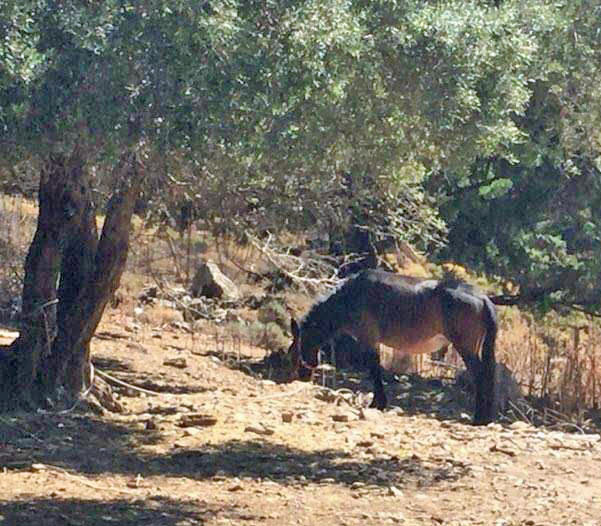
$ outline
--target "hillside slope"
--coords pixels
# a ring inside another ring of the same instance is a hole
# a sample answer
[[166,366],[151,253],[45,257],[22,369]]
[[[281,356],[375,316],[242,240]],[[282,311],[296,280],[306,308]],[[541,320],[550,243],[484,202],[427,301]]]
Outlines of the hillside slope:
[[245,347],[226,334],[194,336],[166,328],[154,330],[116,321],[110,312],[92,345],[96,368],[152,392],[145,394],[130,388],[117,389],[125,413],[97,415],[75,411],[59,414],[3,416],[0,421],[0,525],[26,524],[44,517],[44,525],[234,525],[377,525],[381,524],[430,525],[601,525],[601,442],[598,435],[570,434],[535,428],[523,423],[475,428],[448,392],[438,387],[418,389],[409,380],[388,387],[395,395],[392,408],[384,413],[362,408],[369,396],[358,382],[356,391],[332,390],[300,382],[279,385],[251,374],[248,367],[263,355],[260,349]]

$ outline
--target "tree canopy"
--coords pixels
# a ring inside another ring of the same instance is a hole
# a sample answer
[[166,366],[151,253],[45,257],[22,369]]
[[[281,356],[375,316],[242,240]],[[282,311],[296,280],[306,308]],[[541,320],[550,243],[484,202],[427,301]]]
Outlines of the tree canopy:
[[158,180],[146,198],[158,205],[168,194],[195,204],[199,218],[228,229],[295,230],[360,227],[379,238],[409,241],[438,258],[451,259],[516,286],[517,296],[505,301],[527,301],[548,307],[568,305],[596,312],[601,306],[599,275],[600,78],[600,6],[591,1],[377,0],[234,1],[224,0],[167,2],[163,0],[91,2],[38,0],[6,0],[0,7],[0,164],[11,167],[55,153],[78,151],[99,170],[133,144],[143,144]]

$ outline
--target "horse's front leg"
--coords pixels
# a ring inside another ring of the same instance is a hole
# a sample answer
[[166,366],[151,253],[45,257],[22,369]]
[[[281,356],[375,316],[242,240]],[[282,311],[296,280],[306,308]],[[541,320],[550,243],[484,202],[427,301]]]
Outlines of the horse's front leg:
[[373,383],[373,399],[370,406],[381,410],[385,409],[388,403],[384,388],[382,381],[382,371],[380,363],[380,356],[378,350],[370,345],[364,345],[364,350],[366,358],[366,364],[370,374],[371,379]]

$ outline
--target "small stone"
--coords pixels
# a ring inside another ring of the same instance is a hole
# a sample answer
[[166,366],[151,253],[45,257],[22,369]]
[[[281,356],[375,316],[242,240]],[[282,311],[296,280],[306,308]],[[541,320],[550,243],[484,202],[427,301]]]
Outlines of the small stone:
[[148,485],[144,483],[142,476],[139,473],[134,480],[131,480],[126,483],[127,487],[135,489],[143,487],[147,487]]
[[523,421],[516,421],[509,425],[511,430],[518,431],[533,431],[533,427],[528,423]]
[[163,361],[163,365],[170,366],[178,368],[183,369],[187,367],[187,362],[184,358],[178,357],[179,358],[174,358],[166,359]]
[[338,422],[345,423],[349,422],[353,420],[357,420],[358,416],[352,413],[346,412],[340,412],[332,415],[331,417],[333,421]]
[[156,422],[154,419],[150,419],[145,422],[145,429],[148,430],[156,430],[158,427]]
[[283,412],[281,416],[282,416],[282,421],[285,423],[290,423],[293,421],[294,417],[294,413],[290,412]]
[[490,452],[496,452],[501,453],[508,456],[513,457],[517,456],[517,452],[513,449],[512,449],[505,447],[500,446],[496,444],[493,444],[489,449]]
[[391,496],[397,497],[401,497],[403,496],[403,492],[395,486],[389,486],[388,489],[388,495]]
[[367,448],[371,447],[374,445],[374,441],[372,440],[366,439],[357,442],[357,446]]
[[250,425],[252,426],[247,426],[244,430],[245,432],[249,432],[267,436],[270,435],[274,434],[274,430],[266,427],[262,425],[256,426],[254,426]]
[[494,422],[487,424],[487,429],[497,431],[502,431],[503,428],[502,428],[501,424]]
[[228,491],[233,492],[239,491],[243,489],[242,483],[238,482],[228,487]]
[[363,420],[376,420],[382,417],[382,413],[380,410],[372,408],[361,408],[359,414],[359,418]]
[[189,413],[181,416],[179,422],[179,427],[188,427],[199,426],[206,427],[215,425],[217,422],[217,418],[212,415],[201,413]]
[[390,474],[387,472],[383,470],[377,469],[379,470],[376,470],[375,478],[379,481],[385,481],[389,479],[390,478]]

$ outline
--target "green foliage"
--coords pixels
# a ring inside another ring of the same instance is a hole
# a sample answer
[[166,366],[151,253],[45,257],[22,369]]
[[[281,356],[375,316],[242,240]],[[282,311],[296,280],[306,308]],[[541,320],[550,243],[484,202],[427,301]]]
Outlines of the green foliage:
[[[430,184],[438,186],[443,215],[449,226],[449,242],[440,257],[454,259],[518,285],[522,299],[545,309],[567,306],[594,311],[601,308],[601,287],[599,283],[601,217],[599,213],[601,194],[599,167],[601,152],[599,138],[600,76],[597,65],[601,57],[601,37],[597,28],[601,7],[583,1],[522,6],[517,3],[507,2],[508,8],[521,12],[523,30],[537,47],[528,74],[530,96],[525,110],[512,116],[521,138],[511,149],[511,156],[490,155],[480,157],[465,174],[447,173],[443,183],[439,175],[431,177]],[[462,182],[462,188],[455,187],[458,179]]]
[[[379,0],[215,1],[165,0],[91,2],[42,0],[5,0],[0,6],[0,158],[12,168],[17,160],[42,158],[55,151],[81,150],[102,179],[104,163],[133,144],[144,144],[147,154],[149,208],[157,212],[164,201],[189,204],[203,223],[221,232],[315,230],[337,236],[353,231],[368,231],[373,241],[404,240],[517,284],[525,298],[557,304],[599,307],[599,172],[601,165],[600,5],[586,1]],[[448,245],[441,250],[448,229]]]

